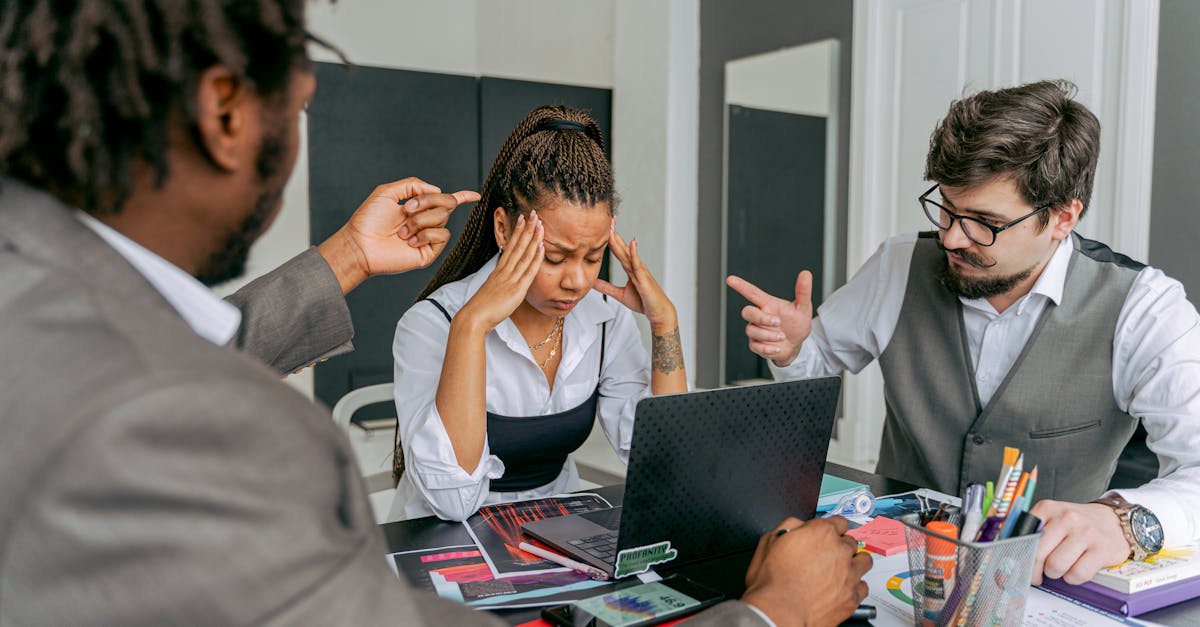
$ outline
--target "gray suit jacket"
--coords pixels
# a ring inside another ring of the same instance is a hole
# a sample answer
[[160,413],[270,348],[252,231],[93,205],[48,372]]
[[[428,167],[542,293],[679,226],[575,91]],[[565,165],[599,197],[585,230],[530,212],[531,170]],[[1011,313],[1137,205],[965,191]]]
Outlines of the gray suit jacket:
[[[236,347],[217,347],[195,335],[150,283],[52,197],[12,181],[0,181],[0,506],[0,625],[337,624],[341,625],[485,623],[495,618],[408,589],[385,567],[385,550],[347,441],[326,412],[280,382],[278,374],[350,348],[352,330],[345,302],[327,265],[312,249],[230,298],[245,314]],[[741,603],[726,603],[705,616],[711,624],[759,623]]]

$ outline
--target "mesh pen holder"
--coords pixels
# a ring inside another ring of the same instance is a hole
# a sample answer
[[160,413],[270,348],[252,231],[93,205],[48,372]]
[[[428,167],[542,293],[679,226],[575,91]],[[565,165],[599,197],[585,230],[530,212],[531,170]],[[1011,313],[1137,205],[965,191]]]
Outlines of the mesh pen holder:
[[899,517],[904,525],[913,590],[914,624],[920,626],[1022,625],[1032,572],[1040,533],[981,543],[960,541],[931,532],[920,525],[919,513]]

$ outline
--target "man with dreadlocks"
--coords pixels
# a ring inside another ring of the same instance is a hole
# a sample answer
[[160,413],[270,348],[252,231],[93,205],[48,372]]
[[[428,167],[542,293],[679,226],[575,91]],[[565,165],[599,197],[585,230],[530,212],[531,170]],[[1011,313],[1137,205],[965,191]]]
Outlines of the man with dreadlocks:
[[[323,410],[279,382],[278,373],[349,348],[352,331],[343,295],[369,276],[431,264],[448,239],[445,221],[455,205],[479,198],[471,192],[448,194],[412,178],[377,188],[339,233],[242,290],[226,304],[204,287],[240,274],[249,245],[272,221],[297,152],[299,112],[315,88],[307,57],[303,0],[145,0],[69,2],[6,0],[0,11],[0,328],[0,452],[0,625],[405,624],[485,623],[489,617],[405,588],[385,569],[384,548],[347,442]],[[781,624],[837,621],[847,616],[867,591],[860,578],[868,565],[841,536],[846,523],[788,521],[779,528],[793,533],[765,536],[750,568],[746,600]],[[730,602],[707,615],[708,625],[759,621],[747,604]]]
[[[572,454],[588,438],[596,419],[621,459],[628,460],[636,402],[649,395],[688,391],[675,308],[638,255],[636,239],[628,243],[615,231],[615,198],[613,176],[598,124],[587,113],[556,104],[536,108],[519,123],[499,151],[466,230],[416,304],[399,321],[393,346],[400,454],[396,456],[397,491],[391,517],[409,518],[434,514],[450,520],[464,520],[485,504],[539,498],[581,489]],[[597,278],[606,251],[611,250],[631,280],[622,289]],[[653,369],[632,313],[644,313],[652,330]]]

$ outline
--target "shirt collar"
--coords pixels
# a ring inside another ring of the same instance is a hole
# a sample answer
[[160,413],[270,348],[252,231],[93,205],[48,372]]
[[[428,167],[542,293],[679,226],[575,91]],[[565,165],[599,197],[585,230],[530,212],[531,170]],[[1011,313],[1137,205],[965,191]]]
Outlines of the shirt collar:
[[78,220],[97,234],[147,280],[172,306],[197,335],[216,345],[226,345],[232,340],[241,323],[241,312],[233,305],[216,297],[208,287],[184,271],[93,217],[81,211],[75,211]]
[[[1056,250],[1031,289],[1030,294],[1040,294],[1046,297],[1057,305],[1061,304],[1061,300],[1063,295],[1072,252],[1074,248],[1073,235],[1061,241]],[[1023,313],[1029,299],[1023,299],[1018,306],[1018,313]]]

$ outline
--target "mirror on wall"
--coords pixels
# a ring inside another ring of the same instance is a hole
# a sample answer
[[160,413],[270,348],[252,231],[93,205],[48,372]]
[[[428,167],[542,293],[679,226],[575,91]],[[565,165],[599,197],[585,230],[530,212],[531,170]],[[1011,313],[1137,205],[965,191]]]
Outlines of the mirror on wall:
[[[723,246],[724,275],[738,274],[772,294],[791,299],[798,271],[806,268],[814,274],[813,299],[816,307],[834,286],[837,210],[837,112],[838,40],[829,39],[733,60],[725,64],[725,108]],[[748,350],[741,310],[748,303],[735,292],[724,290],[722,370],[724,384],[737,384],[772,378],[766,363]]]

